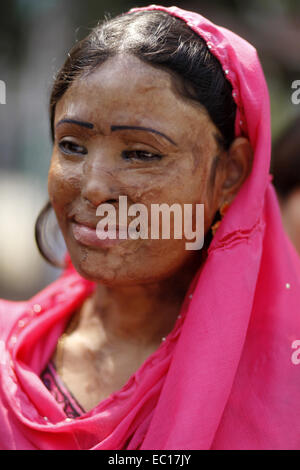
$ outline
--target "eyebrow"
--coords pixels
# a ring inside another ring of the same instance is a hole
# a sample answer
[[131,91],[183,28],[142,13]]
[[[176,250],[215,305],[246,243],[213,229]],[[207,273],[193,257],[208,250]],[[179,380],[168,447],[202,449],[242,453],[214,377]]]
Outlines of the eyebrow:
[[111,131],[126,130],[137,130],[151,132],[159,135],[163,137],[171,143],[176,146],[178,145],[169,137],[163,133],[151,128],[138,126],[117,125],[112,125],[111,127]]
[[[121,125],[112,125],[111,127],[111,131],[126,130],[134,130],[145,131],[154,133],[163,137],[171,143],[176,146],[177,146],[176,142],[174,141],[169,137],[163,133],[154,129],[146,127],[137,126]],[[56,128],[60,125],[64,123],[66,123],[75,124],[86,128],[93,129],[94,127],[93,123],[68,118],[64,118],[57,123]]]
[[67,123],[79,125],[83,127],[90,128],[88,129],[93,129],[94,127],[94,125],[93,124],[89,122],[81,121],[78,120],[65,118],[61,120],[57,123],[56,128],[63,123]]

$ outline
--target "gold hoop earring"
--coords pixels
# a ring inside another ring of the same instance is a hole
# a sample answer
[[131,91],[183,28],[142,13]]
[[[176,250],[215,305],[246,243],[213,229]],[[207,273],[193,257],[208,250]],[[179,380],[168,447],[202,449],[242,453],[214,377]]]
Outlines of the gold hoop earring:
[[224,216],[228,210],[230,206],[229,202],[227,201],[225,201],[221,206],[219,210],[220,216],[221,216],[221,220],[218,220],[215,224],[211,226],[212,235],[214,236],[218,228],[219,227]]

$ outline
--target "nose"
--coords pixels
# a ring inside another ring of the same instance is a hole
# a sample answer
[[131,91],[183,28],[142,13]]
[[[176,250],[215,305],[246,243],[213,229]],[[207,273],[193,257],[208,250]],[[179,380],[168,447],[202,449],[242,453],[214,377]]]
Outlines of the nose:
[[96,208],[103,203],[112,203],[117,202],[120,194],[120,188],[116,179],[113,164],[104,163],[102,159],[92,159],[87,161],[84,170],[82,181],[82,189],[81,193],[83,198]]

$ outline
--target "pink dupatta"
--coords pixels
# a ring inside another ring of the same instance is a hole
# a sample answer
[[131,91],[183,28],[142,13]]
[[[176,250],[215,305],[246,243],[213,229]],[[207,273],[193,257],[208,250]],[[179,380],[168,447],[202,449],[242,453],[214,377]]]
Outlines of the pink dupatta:
[[210,246],[207,260],[193,280],[174,328],[155,353],[150,356],[122,389],[79,418],[67,420],[39,377],[50,357],[70,315],[95,287],[76,273],[70,262],[62,276],[28,302],[0,301],[0,356],[1,376],[0,399],[0,448],[11,449],[300,449],[300,364],[296,348],[300,346],[300,264],[298,256],[283,231],[279,209],[269,173],[270,153],[270,124],[268,92],[262,70],[254,48],[235,34],[212,23],[198,14],[179,9],[152,6],[135,10],[160,9],[182,19],[205,40],[211,51],[219,60],[229,81],[233,86],[233,95],[238,107],[236,122],[236,135],[247,135],[255,152],[252,171],[224,218]]

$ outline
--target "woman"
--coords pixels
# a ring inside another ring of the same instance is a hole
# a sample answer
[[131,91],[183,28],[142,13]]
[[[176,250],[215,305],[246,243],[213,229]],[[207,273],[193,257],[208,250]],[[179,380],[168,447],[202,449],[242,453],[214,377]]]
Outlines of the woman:
[[[269,102],[264,77],[254,49],[238,36],[195,13],[153,5],[146,8],[137,9],[97,27],[86,40],[76,45],[56,79],[51,96],[51,125],[54,142],[49,178],[49,197],[67,246],[66,267],[61,277],[27,302],[1,302],[1,448],[9,449],[299,449],[300,380],[297,351],[300,336],[299,313],[299,261],[281,226],[279,208],[269,176],[270,141]],[[111,204],[119,211],[119,196],[127,196],[128,203],[157,204],[204,204],[204,246],[202,250],[185,250],[185,239],[138,239],[99,241],[96,236],[97,208],[102,204]],[[37,229],[39,233],[47,209],[39,218]]]

